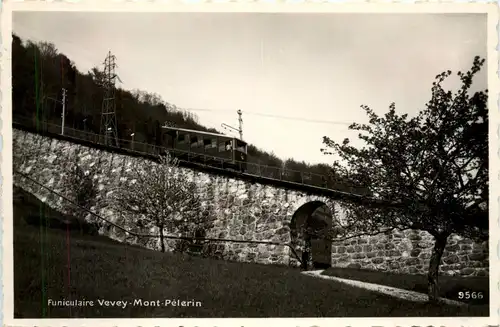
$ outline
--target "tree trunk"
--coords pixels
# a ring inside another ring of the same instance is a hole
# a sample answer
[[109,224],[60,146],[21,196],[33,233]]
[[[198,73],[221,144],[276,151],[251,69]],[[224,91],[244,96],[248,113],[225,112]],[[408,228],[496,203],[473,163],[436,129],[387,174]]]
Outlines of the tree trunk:
[[163,230],[163,226],[162,226],[160,227],[159,228],[160,234],[161,250],[163,252],[165,252],[164,235]]
[[429,302],[437,302],[438,298],[438,283],[439,267],[440,263],[447,241],[448,235],[440,235],[435,237],[435,242],[432,254],[430,260],[429,264],[428,279],[428,292]]
[[311,240],[310,236],[306,234],[305,236],[304,243],[304,251],[302,255],[302,258],[305,271],[306,270],[310,270],[311,256]]

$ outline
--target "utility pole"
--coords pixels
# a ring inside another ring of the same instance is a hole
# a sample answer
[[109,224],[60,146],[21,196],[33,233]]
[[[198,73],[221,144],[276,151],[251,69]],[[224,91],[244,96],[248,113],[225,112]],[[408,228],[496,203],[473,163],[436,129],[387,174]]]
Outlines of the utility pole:
[[61,131],[61,135],[64,135],[65,120],[65,116],[66,98],[66,94],[67,90],[63,88],[62,91],[62,122]]
[[242,111],[240,110],[237,111],[239,117],[238,122],[239,120],[239,127],[238,129],[229,125],[222,123],[221,125],[225,130],[230,129],[239,133],[240,139],[243,140],[243,132],[242,127],[243,123],[242,116]]
[[118,146],[117,124],[116,117],[115,88],[115,82],[118,77],[115,73],[116,64],[115,61],[116,57],[109,52],[104,62],[103,81],[102,85],[105,90],[102,105],[101,117],[100,134],[104,136],[104,143],[108,146],[108,136],[110,136],[112,144]]
[[[46,97],[46,99],[54,101],[55,104],[60,103],[62,104],[61,123],[61,135],[64,135],[65,120],[66,102],[66,94],[67,90],[64,88],[62,88],[62,100],[60,100],[50,97]],[[56,107],[54,105],[54,111]],[[44,123],[46,123],[45,120]]]
[[240,110],[237,111],[239,118],[239,129],[240,139],[243,140],[243,131],[242,127],[243,123],[242,116],[242,111]]

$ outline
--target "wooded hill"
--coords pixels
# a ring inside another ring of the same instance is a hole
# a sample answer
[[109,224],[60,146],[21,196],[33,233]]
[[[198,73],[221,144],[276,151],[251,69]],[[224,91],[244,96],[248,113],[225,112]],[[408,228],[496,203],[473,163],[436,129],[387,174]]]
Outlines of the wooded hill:
[[[62,103],[62,87],[67,90],[65,126],[99,134],[102,103],[105,91],[99,84],[103,69],[95,67],[86,73],[79,72],[70,59],[58,51],[53,44],[45,42],[34,43],[30,41],[23,42],[18,36],[13,34],[12,56],[13,116],[35,117],[37,110],[40,118],[55,124],[61,124]],[[198,123],[196,115],[183,110],[164,100],[158,95],[139,90],[125,90],[117,87],[115,95],[118,130],[118,138],[129,139],[132,131],[136,142],[155,143],[161,126],[168,121],[178,127],[204,131],[217,132]],[[248,146],[248,162],[325,175],[331,175],[331,168],[325,164],[310,165],[292,160],[282,160],[272,153],[265,152],[253,145]],[[346,189],[339,185],[339,189]]]

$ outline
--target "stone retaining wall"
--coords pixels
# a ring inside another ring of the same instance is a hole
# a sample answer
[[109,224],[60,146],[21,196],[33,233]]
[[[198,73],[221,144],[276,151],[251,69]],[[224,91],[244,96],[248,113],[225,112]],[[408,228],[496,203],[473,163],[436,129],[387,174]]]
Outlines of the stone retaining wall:
[[[332,250],[332,265],[341,267],[360,268],[401,273],[420,274],[427,274],[429,262],[434,244],[434,237],[425,231],[408,230],[403,232],[398,231],[385,235],[384,234],[342,242],[335,243]],[[488,276],[489,261],[488,256],[488,242],[476,243],[455,235],[448,237],[448,242],[442,257],[440,268],[442,274],[454,276]]]
[[[290,220],[297,207],[312,200],[328,201],[328,199],[288,190],[195,171],[185,168],[177,168],[178,173],[187,174],[198,186],[197,190],[202,199],[203,210],[214,216],[215,220],[213,228],[208,231],[206,237],[286,243],[290,242]],[[32,158],[19,167],[14,167],[57,192],[65,194],[68,188],[63,182],[64,169],[77,149],[80,163],[84,170],[99,166],[99,170],[95,176],[98,180],[99,192],[97,197],[99,205],[90,209],[95,213],[134,232],[158,235],[158,229],[139,230],[132,223],[133,217],[119,218],[105,201],[110,191],[119,187],[124,187],[134,179],[132,167],[140,168],[145,159],[110,153],[67,142],[49,138],[14,129],[13,134],[13,150],[17,155]],[[223,242],[211,244],[211,252],[225,259],[268,264],[294,264],[294,259],[290,257],[290,249],[283,245],[253,244]],[[56,210],[65,211],[62,199],[22,178],[15,178],[15,184],[41,199]],[[137,239],[116,228],[109,228],[102,226],[100,233],[120,241],[138,244],[157,250],[161,248],[158,239]],[[166,247],[172,251],[175,241],[169,241]],[[96,220],[89,213],[87,220]]]
[[[198,172],[185,168],[178,168],[178,173],[187,173],[197,185],[199,193],[203,200],[203,209],[215,218],[214,227],[207,232],[207,237],[267,241],[286,243],[292,242],[290,230],[292,218],[299,208],[314,201],[323,203],[330,208],[342,205],[328,198],[297,191]],[[92,208],[94,212],[132,231],[157,235],[159,230],[139,230],[132,223],[133,217],[118,217],[106,202],[109,191],[132,182],[133,176],[131,166],[140,167],[144,159],[109,153],[71,143],[48,138],[13,129],[13,150],[17,156],[30,157],[18,169],[57,192],[64,194],[68,188],[63,182],[63,171],[73,153],[78,148],[81,165],[89,169],[101,162],[96,176],[99,186],[98,205]],[[426,274],[433,245],[432,236],[424,231],[405,231],[338,242],[332,245],[332,265],[338,267],[353,267],[403,273]],[[444,275],[481,276],[488,274],[488,242],[478,244],[455,235],[449,238],[440,269]],[[223,259],[270,264],[298,265],[288,246],[238,243],[213,243],[212,252]],[[22,178],[15,177],[15,184],[41,199],[55,209],[64,211],[64,206],[61,199]],[[158,239],[139,239],[114,228],[101,227],[100,233],[123,242],[138,244],[156,250],[160,249]],[[168,242],[168,249],[172,249],[175,242]],[[94,220],[90,214],[88,220]]]

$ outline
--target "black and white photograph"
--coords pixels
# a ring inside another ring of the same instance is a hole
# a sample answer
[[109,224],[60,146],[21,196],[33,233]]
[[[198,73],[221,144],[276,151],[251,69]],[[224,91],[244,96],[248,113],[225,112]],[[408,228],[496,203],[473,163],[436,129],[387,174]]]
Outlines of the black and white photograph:
[[11,4],[8,32],[3,31],[2,107],[4,218],[4,282],[13,294],[4,293],[5,319],[15,326],[29,320],[52,326],[51,319],[61,319],[74,327],[110,318],[113,325],[136,325],[131,318],[186,318],[234,318],[371,318],[385,326],[398,317],[408,324],[439,324],[445,316],[450,324],[498,324],[498,273],[491,264],[497,262],[498,235],[490,234],[490,227],[497,230],[498,208],[493,184],[498,178],[497,52],[495,4],[427,7],[413,4],[414,10],[376,10],[371,6],[364,11],[306,10],[256,6],[254,10],[201,10],[217,4],[196,5],[156,10],[133,10],[92,10],[89,4],[45,4],[41,5]]

